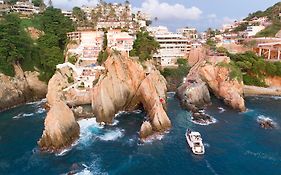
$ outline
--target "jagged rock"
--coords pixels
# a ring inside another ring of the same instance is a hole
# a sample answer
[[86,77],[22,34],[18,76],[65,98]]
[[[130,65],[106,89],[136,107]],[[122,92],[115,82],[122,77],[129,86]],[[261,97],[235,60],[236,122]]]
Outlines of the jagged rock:
[[146,75],[146,73],[143,69],[142,66],[135,61],[125,56],[118,54],[112,53],[105,63],[106,74],[100,77],[99,81],[92,91],[92,106],[98,122],[112,123],[115,114],[120,111],[131,111],[139,107],[139,105],[143,105],[144,109],[146,110],[149,117],[149,121],[154,131],[159,132],[163,132],[170,128],[171,124],[169,119],[164,109],[164,105],[162,104],[160,99],[166,99],[166,82],[159,72],[160,71],[153,70]]
[[259,124],[262,128],[267,129],[272,129],[276,127],[274,123],[271,119],[267,118],[259,118],[258,121]]
[[214,122],[212,117],[207,114],[203,113],[205,112],[198,111],[192,114],[192,120],[197,123],[204,125],[209,124]]
[[191,69],[189,73],[186,78],[185,82],[179,87],[177,93],[182,105],[192,111],[196,112],[205,104],[210,103],[210,97],[209,90],[219,98],[223,99],[225,103],[236,109],[241,111],[245,111],[245,105],[243,97],[243,83],[235,79],[230,79],[229,75],[230,73],[230,69],[219,65],[219,63],[223,62],[227,65],[230,61],[229,57],[222,56],[209,56],[206,54],[200,56],[196,63]]
[[144,122],[143,123],[140,130],[140,137],[142,138],[146,138],[152,135],[153,133],[152,127],[150,123],[146,121]]
[[0,107],[0,111],[17,105],[31,101],[40,99],[45,97],[47,91],[47,87],[46,83],[43,82],[38,79],[39,72],[24,72],[19,65],[14,65],[15,72],[15,76],[14,77],[10,77],[3,74],[0,74]]
[[76,121],[72,111],[69,108],[63,101],[56,101],[51,107],[49,112],[48,113],[44,123],[45,127],[41,138],[38,142],[38,146],[39,145],[41,150],[46,151],[59,151],[65,148],[70,146],[75,140],[79,138],[80,129],[78,124]]
[[228,64],[230,62],[230,58],[228,57],[209,57],[207,62],[206,62],[201,66],[200,71],[199,73],[203,81],[207,83],[209,87],[213,94],[217,96],[218,98],[223,99],[225,103],[229,105],[234,109],[236,109],[240,111],[244,111],[246,110],[243,95],[243,82],[236,79],[236,78],[232,79],[229,77],[230,73],[230,69],[226,67],[222,66],[219,66],[219,63],[224,63]]
[[48,86],[47,100],[48,104],[51,106],[57,102],[61,102],[59,101],[63,100],[63,89],[67,88],[69,85],[69,83],[67,81],[67,76],[59,71],[56,71],[56,72],[53,76],[49,81]]

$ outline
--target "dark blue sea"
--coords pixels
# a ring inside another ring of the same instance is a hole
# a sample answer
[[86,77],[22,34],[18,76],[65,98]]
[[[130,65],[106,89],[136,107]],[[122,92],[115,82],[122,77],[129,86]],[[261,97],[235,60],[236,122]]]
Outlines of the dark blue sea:
[[[190,113],[181,109],[178,100],[171,96],[168,101],[168,113],[173,126],[169,133],[153,141],[142,143],[138,140],[138,131],[146,114],[140,111],[130,114],[126,113],[120,114],[116,119],[113,126],[101,127],[92,119],[79,121],[81,129],[81,137],[70,149],[58,154],[50,154],[38,152],[37,141],[42,133],[46,111],[41,107],[43,102],[31,103],[0,113],[0,174],[25,175],[82,174],[95,174],[124,175],[128,174],[137,175],[240,175],[260,174],[265,175],[281,175],[281,98],[265,97],[251,97],[246,99],[248,111],[242,114],[227,107],[219,100],[213,99],[213,104],[204,111],[215,118],[218,122],[205,126],[197,125],[191,122]],[[205,156],[197,156],[193,155],[187,145],[184,135],[187,128],[199,131],[202,135],[206,151]],[[270,117],[277,125],[277,129],[267,130],[260,128],[257,122],[258,117]]]

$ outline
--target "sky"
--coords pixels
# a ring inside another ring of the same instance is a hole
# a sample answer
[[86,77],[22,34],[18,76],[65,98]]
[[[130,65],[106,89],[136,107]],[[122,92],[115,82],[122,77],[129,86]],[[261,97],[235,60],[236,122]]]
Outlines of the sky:
[[[132,5],[134,11],[141,10],[151,15],[153,22],[153,26],[163,25],[168,27],[171,31],[175,31],[177,28],[186,27],[196,27],[200,31],[205,31],[208,27],[215,28],[220,28],[224,24],[230,23],[236,20],[242,19],[250,13],[254,12],[258,10],[264,10],[280,1],[278,0],[128,0]],[[83,6],[81,5],[94,6],[99,0],[52,0],[54,6],[63,9],[68,10],[75,6]],[[121,3],[126,0],[104,0],[107,2],[114,2]],[[155,17],[159,18],[155,21]]]

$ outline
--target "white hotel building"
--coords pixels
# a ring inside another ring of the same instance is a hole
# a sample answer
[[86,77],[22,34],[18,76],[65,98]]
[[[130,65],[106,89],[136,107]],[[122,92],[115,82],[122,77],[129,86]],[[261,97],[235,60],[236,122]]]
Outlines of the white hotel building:
[[189,39],[185,37],[181,34],[177,34],[169,32],[167,28],[162,26],[158,27],[150,27],[148,30],[155,38],[159,43],[160,44],[160,48],[157,53],[154,54],[153,57],[157,62],[157,64],[163,67],[177,66],[176,65],[178,57],[179,58],[186,58],[188,55],[191,49],[191,45]]
[[72,41],[76,41],[78,47],[70,49],[69,48],[68,52],[78,56],[79,58],[79,64],[82,66],[89,64],[95,64],[97,60],[100,51],[102,50],[104,37],[104,32],[98,31],[79,31],[75,32],[71,32],[67,34],[69,40]]
[[108,47],[112,49],[119,50],[117,51],[125,52],[129,54],[129,50],[130,52],[133,48],[133,44],[135,39],[136,38],[128,34],[128,32],[121,32],[121,29],[112,29],[108,31],[107,35]]
[[34,4],[28,1],[23,2],[19,1],[17,2],[16,3],[16,4],[11,7],[11,9],[14,13],[15,12],[19,13],[23,15],[27,15],[38,14],[40,12],[40,8],[35,6],[34,5]]

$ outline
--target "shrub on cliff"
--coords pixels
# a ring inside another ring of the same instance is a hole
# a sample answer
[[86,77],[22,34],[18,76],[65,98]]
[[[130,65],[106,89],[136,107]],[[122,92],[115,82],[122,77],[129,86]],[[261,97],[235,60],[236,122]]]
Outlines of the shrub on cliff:
[[130,51],[130,56],[134,56],[132,57],[138,56],[140,60],[140,61],[144,61],[152,59],[154,53],[156,53],[160,46],[158,42],[153,38],[155,37],[150,36],[148,32],[141,31],[137,33],[137,38],[134,42],[133,47],[133,49],[134,50]]
[[268,76],[281,76],[281,63],[279,62],[274,62],[276,63],[270,62],[266,62],[264,58],[262,57],[257,56],[255,53],[251,52],[246,52],[242,54],[229,54],[228,52],[228,55],[236,66],[242,71],[243,75],[243,80],[246,85],[250,85],[261,86],[263,87],[266,86],[265,81],[265,77]]

